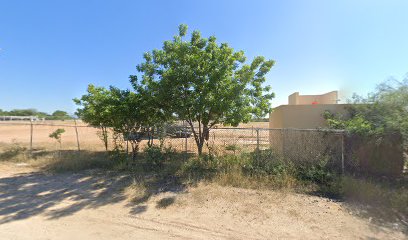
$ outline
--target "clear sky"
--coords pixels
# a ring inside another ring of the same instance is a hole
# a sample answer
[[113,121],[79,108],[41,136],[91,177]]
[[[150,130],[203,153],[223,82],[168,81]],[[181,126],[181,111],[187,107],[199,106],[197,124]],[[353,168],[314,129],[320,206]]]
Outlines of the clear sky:
[[342,101],[354,93],[365,94],[374,89],[377,84],[392,76],[400,80],[408,71],[408,1],[404,0],[305,0],[259,1],[255,0],[241,1],[177,1],[120,1],[73,0],[59,1],[50,0],[22,1],[0,0],[0,108],[7,110],[18,108],[33,108],[49,112],[59,109],[72,113],[76,110],[71,98],[82,96],[89,83],[102,86],[114,85],[123,88],[129,88],[128,75],[136,73],[136,65],[141,62],[142,53],[162,46],[162,41],[171,39],[177,32],[178,24],[185,23],[192,29],[200,30],[203,36],[215,35],[220,42],[227,42],[236,49],[245,51],[249,60],[258,54],[275,60],[276,64],[268,75],[268,81],[277,95],[273,102],[274,106],[287,103],[287,96],[297,90],[302,94],[317,94],[340,89]]

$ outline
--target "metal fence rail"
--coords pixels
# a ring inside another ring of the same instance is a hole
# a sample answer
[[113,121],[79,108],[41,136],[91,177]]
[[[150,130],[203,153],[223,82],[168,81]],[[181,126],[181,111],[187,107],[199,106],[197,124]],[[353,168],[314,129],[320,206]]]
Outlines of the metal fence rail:
[[[326,158],[337,168],[344,170],[344,131],[339,131],[312,129],[276,129],[254,128],[232,128],[220,127],[211,129],[208,140],[202,150],[206,153],[210,152],[217,155],[249,153],[258,150],[269,150],[282,157],[293,162],[304,163],[319,161]],[[7,148],[7,144],[19,144],[26,147],[31,150],[55,150],[60,148],[60,145],[56,143],[55,139],[50,138],[49,134],[59,128],[63,128],[66,132],[62,134],[62,142],[61,146],[62,150],[79,151],[104,151],[104,144],[98,136],[100,130],[84,124],[80,122],[67,121],[65,122],[43,123],[31,122],[14,122],[0,123],[0,152]],[[197,146],[193,136],[181,135],[177,136],[173,135],[168,135],[162,140],[162,144],[166,147],[177,151],[197,153]],[[109,135],[109,149],[113,147],[114,136],[111,132]],[[147,141],[140,142],[140,151],[147,147]],[[157,145],[160,143],[160,139],[154,139],[153,143]],[[187,126],[184,131],[191,131]]]

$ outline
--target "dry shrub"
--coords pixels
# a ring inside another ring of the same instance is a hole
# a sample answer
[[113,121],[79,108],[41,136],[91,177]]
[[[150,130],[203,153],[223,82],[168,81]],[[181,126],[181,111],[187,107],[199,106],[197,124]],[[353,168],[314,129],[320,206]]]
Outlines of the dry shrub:
[[133,203],[139,203],[145,201],[149,196],[149,192],[143,180],[144,179],[133,178],[132,183],[124,189],[124,193],[128,200]]
[[27,148],[23,146],[16,142],[13,142],[13,143],[9,145],[1,146],[0,157],[0,161],[8,161],[17,162],[26,161],[27,159]]
[[297,173],[292,170],[292,166],[285,164],[279,160],[272,157],[269,159],[263,159],[253,155],[244,154],[239,156],[231,155],[219,157],[207,156],[189,159],[182,167],[179,175],[186,177],[191,182],[196,182],[202,180],[215,183],[224,186],[229,186],[255,189],[262,188],[270,188],[274,189],[289,188],[294,188],[303,184],[298,178]]

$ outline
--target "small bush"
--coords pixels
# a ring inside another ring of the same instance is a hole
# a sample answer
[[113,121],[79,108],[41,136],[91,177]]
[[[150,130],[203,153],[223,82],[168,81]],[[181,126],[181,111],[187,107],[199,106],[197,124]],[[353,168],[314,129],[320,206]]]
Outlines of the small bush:
[[320,184],[326,185],[331,183],[334,179],[335,175],[327,166],[327,159],[322,159],[322,160],[312,163],[306,163],[300,164],[296,167],[296,171],[297,175],[300,180],[308,181]]
[[288,187],[293,187],[298,184],[298,183],[293,172],[293,166],[288,163],[283,162],[270,151],[268,150],[262,152],[248,154],[242,154],[237,156],[231,155],[216,157],[212,155],[205,155],[200,157],[192,158],[183,165],[181,170],[181,174],[193,180],[207,179],[222,185],[228,185],[236,187],[254,188],[267,187],[277,188]]
[[144,150],[145,157],[144,161],[145,160],[144,166],[146,169],[147,170],[158,170],[162,168],[166,157],[167,156],[163,153],[161,148],[153,145],[154,146],[149,147]]
[[216,161],[214,156],[209,155],[205,155],[203,156],[190,158],[186,163],[182,165],[181,169],[180,174],[189,178],[195,178],[193,179],[202,178],[206,178],[210,176],[212,176],[217,172],[218,168],[218,162]]
[[252,175],[285,175],[293,173],[293,166],[291,162],[287,161],[286,162],[280,157],[271,150],[269,149],[267,150],[261,150],[263,151],[258,150],[254,152],[247,156],[247,160],[243,166],[244,171]]

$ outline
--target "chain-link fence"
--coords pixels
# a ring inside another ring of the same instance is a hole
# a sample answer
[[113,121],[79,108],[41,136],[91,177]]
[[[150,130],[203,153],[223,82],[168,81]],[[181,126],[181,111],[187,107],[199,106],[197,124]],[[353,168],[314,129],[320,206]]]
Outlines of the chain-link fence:
[[[315,129],[288,129],[246,128],[232,128],[220,127],[209,130],[202,152],[217,155],[238,155],[248,153],[268,151],[274,156],[293,163],[314,163],[327,162],[331,167],[339,172],[361,172],[371,175],[384,175],[397,176],[404,170],[404,153],[401,136],[394,134],[383,137],[379,144],[377,138],[362,138],[355,135],[349,135],[342,131]],[[12,151],[17,145],[35,153],[58,150],[63,151],[105,151],[105,145],[101,138],[101,133],[100,129],[88,126],[80,121],[66,121],[26,122],[0,121],[0,155]],[[173,125],[151,132],[147,138],[145,133],[139,133],[139,150],[143,151],[148,145],[148,139],[154,144],[179,152],[197,153],[198,149],[192,129],[184,125]],[[113,150],[115,146],[121,146],[122,150],[126,150],[127,143],[122,136],[116,135],[108,131],[108,150]],[[49,136],[58,129],[64,129],[60,142]],[[194,132],[200,132],[196,128]]]
[[[328,160],[338,169],[344,169],[344,133],[340,131],[333,131],[313,129],[281,129],[249,128],[222,128],[213,128],[209,133],[208,139],[203,147],[203,152],[219,155],[248,153],[258,150],[269,150],[285,159],[293,162],[304,163]],[[105,150],[105,146],[100,137],[100,130],[80,122],[69,121],[59,122],[0,122],[0,151],[12,143],[21,145],[32,151],[40,150],[99,151]],[[165,147],[181,152],[198,153],[197,144],[190,128],[181,125],[178,129],[164,129],[165,134],[153,133],[153,144],[157,145],[161,144]],[[66,130],[61,136],[61,144],[49,136],[53,132],[58,129]],[[108,149],[112,150],[115,137],[112,133],[108,133]],[[141,152],[147,145],[147,140],[141,140],[140,147]],[[123,139],[115,139],[122,142],[122,146],[127,146]]]

